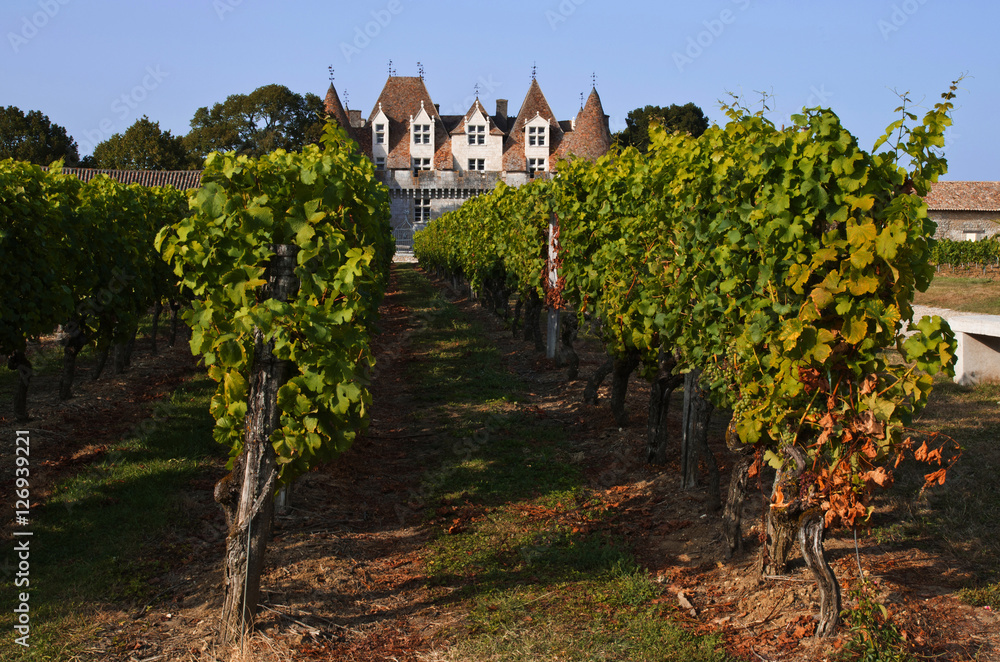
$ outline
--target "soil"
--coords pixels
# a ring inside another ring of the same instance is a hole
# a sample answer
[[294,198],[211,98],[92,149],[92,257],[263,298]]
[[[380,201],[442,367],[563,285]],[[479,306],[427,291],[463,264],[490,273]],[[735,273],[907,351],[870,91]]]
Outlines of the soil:
[[[234,650],[221,650],[213,636],[221,599],[220,587],[225,528],[222,513],[212,500],[213,476],[193,484],[189,502],[194,532],[158,543],[161,548],[191,550],[172,571],[156,579],[159,593],[150,604],[101,609],[93,615],[98,631],[82,660],[292,660],[411,661],[444,659],[450,634],[463,619],[460,605],[449,600],[449,587],[428,585],[423,555],[429,535],[419,516],[405,508],[408,490],[419,486],[428,431],[415,422],[412,387],[404,379],[406,365],[415,359],[409,341],[417,320],[397,300],[392,285],[382,311],[371,427],[338,461],[305,476],[295,485],[290,513],[279,516],[262,585],[265,597],[257,632]],[[677,605],[676,617],[693,633],[721,632],[728,652],[743,660],[828,660],[846,642],[846,635],[818,642],[812,636],[817,595],[812,578],[794,550],[788,576],[759,580],[757,570],[763,498],[758,492],[745,504],[744,555],[727,562],[722,556],[720,518],[705,511],[706,490],[680,491],[678,457],[662,468],[645,464],[645,417],[650,387],[634,377],[627,402],[631,426],[615,426],[608,407],[610,379],[605,382],[598,406],[583,405],[585,379],[605,358],[594,343],[580,343],[580,379],[567,382],[564,371],[511,333],[492,315],[441,281],[434,281],[464,313],[478,317],[509,368],[530,385],[530,402],[522,405],[542,418],[558,420],[578,446],[572,457],[585,468],[594,489],[617,514],[612,524],[664,590],[659,602]],[[941,550],[911,545],[882,546],[863,536],[858,547],[865,574],[878,581],[881,597],[917,653],[941,660],[1000,660],[1000,628],[993,612],[960,603],[955,594],[973,573]],[[71,407],[39,397],[43,384],[33,385],[34,426],[51,430],[53,443],[42,435],[43,454],[51,462],[50,481],[98,457],[101,447],[138,420],[150,400],[193,373],[185,342],[146,365],[143,358],[125,377],[85,387]],[[835,532],[827,541],[828,556],[843,587],[845,607],[851,604],[848,591],[859,583],[854,536]],[[725,421],[714,421],[711,446],[725,478],[735,458],[721,440]],[[671,409],[672,439],[679,439],[678,402]],[[6,443],[15,427],[4,420],[2,435]]]
[[100,461],[110,444],[120,439],[147,418],[153,403],[170,395],[179,384],[197,373],[197,365],[189,350],[187,339],[179,335],[173,347],[169,346],[161,335],[158,344],[158,353],[153,355],[149,338],[137,339],[130,366],[121,374],[114,374],[111,359],[98,380],[92,379],[96,359],[90,354],[78,358],[72,398],[63,402],[59,398],[60,371],[47,368],[56,360],[61,362],[62,350],[55,335],[43,337],[40,342],[29,345],[28,357],[37,369],[29,385],[28,404],[29,422],[17,422],[12,413],[13,386],[0,392],[0,493],[9,494],[13,489],[13,456],[17,430],[29,430],[32,461],[31,487],[32,507],[45,501],[53,484],[88,463]]

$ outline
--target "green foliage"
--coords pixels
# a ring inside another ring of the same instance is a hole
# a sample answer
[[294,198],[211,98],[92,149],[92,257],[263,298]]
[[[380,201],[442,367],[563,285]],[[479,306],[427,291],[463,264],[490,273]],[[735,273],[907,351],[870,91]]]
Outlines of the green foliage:
[[23,351],[27,340],[53,331],[60,324],[78,327],[89,337],[101,336],[101,342],[123,341],[131,335],[148,306],[158,299],[178,297],[168,271],[152,245],[159,226],[175,221],[187,211],[182,193],[170,188],[147,188],[136,185],[126,186],[103,176],[83,185],[76,177],[62,174],[58,164],[47,172],[30,164],[8,160],[0,163],[0,275],[8,294],[0,303],[0,354]]
[[962,267],[975,266],[980,267],[1000,264],[1000,238],[993,237],[980,241],[957,241],[945,239],[936,241],[931,249],[930,258],[935,264]]
[[911,659],[906,650],[906,641],[897,625],[893,623],[891,611],[876,597],[877,584],[864,583],[851,591],[851,596],[857,603],[853,609],[843,611],[843,617],[849,628],[850,639],[844,647],[842,656],[837,659],[854,660],[861,662],[906,662]]
[[[356,152],[343,130],[328,124],[323,140],[326,148],[310,145],[297,154],[279,150],[260,158],[214,153],[207,158],[201,188],[190,194],[191,215],[161,232],[156,244],[196,300],[184,318],[192,328],[191,349],[203,358],[219,388],[212,402],[216,439],[238,454],[242,446],[249,376],[253,361],[255,327],[273,341],[275,356],[297,366],[294,375],[279,392],[280,426],[271,436],[280,468],[280,479],[285,482],[345,450],[366,422],[370,397],[365,379],[374,362],[368,342],[379,303],[385,287],[394,246],[389,226],[388,192],[375,178],[372,163]],[[295,273],[300,285],[294,298],[287,302],[262,297],[266,268],[278,244],[295,244],[299,249]]]
[[38,165],[48,165],[54,161],[62,160],[71,165],[75,165],[79,159],[77,144],[62,126],[52,123],[47,116],[38,111],[30,111],[26,114],[17,107],[0,108],[0,160],[9,159],[28,162]]
[[180,170],[189,168],[193,165],[185,147],[183,138],[161,130],[158,122],[153,122],[144,116],[139,119],[122,134],[115,134],[95,147],[92,157],[85,159],[87,167],[107,169],[140,170]]
[[[939,317],[913,322],[912,295],[927,288],[934,271],[928,260],[934,228],[922,196],[946,167],[938,152],[954,98],[955,87],[912,129],[913,116],[901,105],[902,116],[875,145],[892,147],[880,153],[865,153],[831,110],[813,109],[793,117],[793,126],[779,130],[758,114],[728,107],[729,124],[711,127],[698,137],[654,128],[647,156],[633,149],[617,150],[595,161],[560,162],[557,177],[512,190],[503,188],[435,221],[415,237],[415,252],[422,262],[460,274],[476,284],[500,277],[521,293],[536,290],[552,305],[569,305],[582,314],[593,311],[603,323],[602,336],[611,354],[639,350],[650,373],[662,349],[680,354],[682,370],[703,369],[703,383],[718,406],[733,407],[742,441],[762,446],[776,463],[783,461],[786,445],[797,444],[810,457],[808,501],[827,510],[827,525],[867,517],[867,494],[892,480],[882,465],[912,447],[902,432],[926,402],[935,373],[951,371],[955,351],[953,334]],[[558,218],[560,248],[559,281],[553,288],[543,281],[548,219]],[[910,363],[896,366],[885,359],[886,348],[896,348]],[[904,324],[917,333],[904,339]],[[928,476],[943,481],[943,470]]]
[[968,588],[960,590],[960,598],[969,605],[987,607],[991,610],[1000,610],[1000,583],[992,583],[979,588]]
[[26,340],[51,332],[56,325],[68,318],[74,304],[70,284],[76,274],[78,262],[73,229],[73,212],[77,185],[28,163],[6,160],[0,162],[0,280],[3,284],[5,296],[0,301],[0,355],[25,350]]
[[212,108],[202,107],[197,110],[191,122],[191,130],[185,138],[185,144],[192,155],[199,160],[212,151],[234,151],[241,155],[258,157],[278,149],[297,150],[308,144],[318,143],[323,130],[323,120],[319,117],[324,110],[322,100],[315,94],[298,95],[282,85],[272,84],[258,88],[249,94],[232,94],[223,102],[215,104]]
[[672,104],[668,107],[664,107],[649,105],[629,111],[626,118],[626,128],[612,137],[613,143],[622,147],[632,146],[644,153],[648,152],[650,145],[650,127],[658,126],[672,133],[676,131],[698,137],[708,128],[709,122],[702,109],[692,102],[682,105]]
[[184,194],[170,187],[149,188],[136,185],[125,185],[102,175],[79,187],[79,201],[75,210],[74,245],[87,247],[86,252],[78,252],[81,262],[70,285],[74,298],[74,321],[91,337],[98,337],[98,346],[127,341],[150,305],[158,300],[179,298],[170,271],[152,245],[159,229],[177,221],[187,212]]

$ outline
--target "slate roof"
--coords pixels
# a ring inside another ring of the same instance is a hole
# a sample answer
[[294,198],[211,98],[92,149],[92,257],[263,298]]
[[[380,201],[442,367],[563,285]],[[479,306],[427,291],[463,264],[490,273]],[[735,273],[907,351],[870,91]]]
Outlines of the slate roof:
[[98,175],[104,174],[123,184],[131,184],[136,183],[146,187],[159,186],[170,186],[182,190],[200,188],[202,170],[179,171],[129,170],[114,170],[70,167],[63,167],[62,173],[75,176],[83,182],[89,182]]
[[924,198],[930,211],[1000,211],[1000,182],[992,181],[940,181],[933,184],[931,189]]

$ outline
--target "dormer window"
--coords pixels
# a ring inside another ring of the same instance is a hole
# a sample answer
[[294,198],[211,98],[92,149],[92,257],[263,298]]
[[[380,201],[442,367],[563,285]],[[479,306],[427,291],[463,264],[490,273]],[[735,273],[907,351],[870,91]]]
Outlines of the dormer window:
[[485,145],[485,131],[486,127],[483,125],[467,125],[468,143],[470,145]]
[[374,124],[374,134],[375,144],[385,144],[385,124]]
[[421,144],[431,144],[431,124],[413,124],[413,143],[418,145]]
[[530,126],[528,129],[528,146],[546,146],[546,138],[547,128],[542,126]]

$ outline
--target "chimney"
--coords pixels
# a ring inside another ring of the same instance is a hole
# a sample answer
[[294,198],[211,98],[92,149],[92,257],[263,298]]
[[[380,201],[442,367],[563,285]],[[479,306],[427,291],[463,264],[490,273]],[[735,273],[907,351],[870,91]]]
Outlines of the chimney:
[[361,114],[362,111],[359,109],[357,110],[351,109],[347,111],[348,113],[350,125],[353,127],[357,127],[363,125],[363,120]]
[[508,100],[504,99],[496,99],[496,115],[506,120],[507,116],[508,108]]
[[434,105],[436,110],[439,115],[440,113],[440,105],[439,103],[435,103]]

